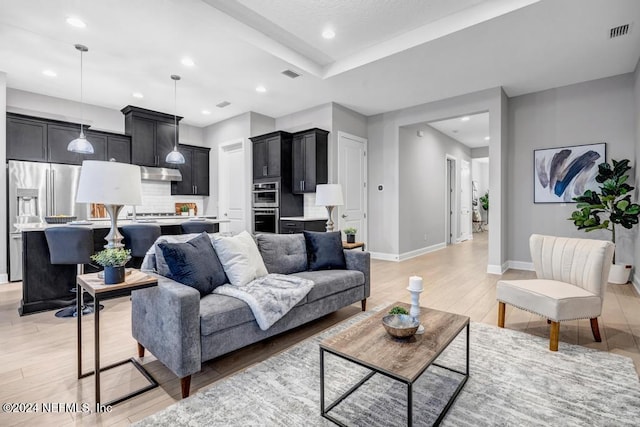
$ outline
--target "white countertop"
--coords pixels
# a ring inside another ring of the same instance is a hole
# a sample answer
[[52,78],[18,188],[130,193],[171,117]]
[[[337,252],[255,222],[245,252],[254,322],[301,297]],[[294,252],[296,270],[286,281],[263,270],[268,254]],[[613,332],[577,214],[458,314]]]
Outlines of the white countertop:
[[305,217],[301,216],[303,217],[281,217],[280,220],[291,221],[327,221],[327,218],[317,217]]
[[[23,232],[32,231],[41,231],[48,228],[53,227],[80,225],[95,229],[98,228],[111,228],[110,220],[106,219],[94,219],[86,223],[70,224],[52,224],[42,223],[20,224],[16,224],[16,228]],[[178,225],[190,221],[198,221],[193,217],[164,217],[150,221],[144,220],[133,221],[128,219],[124,220],[119,219],[117,223],[119,226],[136,223],[146,223],[162,225]],[[205,218],[207,222],[220,223],[226,223],[231,222],[227,219],[217,219]]]

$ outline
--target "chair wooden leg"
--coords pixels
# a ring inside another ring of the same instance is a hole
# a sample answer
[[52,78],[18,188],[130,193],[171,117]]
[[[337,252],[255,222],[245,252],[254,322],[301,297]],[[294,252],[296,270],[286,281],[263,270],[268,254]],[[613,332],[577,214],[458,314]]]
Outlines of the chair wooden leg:
[[506,307],[504,302],[499,302],[498,313],[498,325],[500,328],[504,328],[505,320],[505,315]]
[[601,342],[601,338],[599,330],[598,322],[597,318],[591,318],[590,321],[592,331],[594,338],[595,342]]
[[137,343],[137,347],[138,357],[142,358],[143,357],[144,357],[145,352],[145,348],[139,343]]
[[190,375],[180,379],[181,385],[182,398],[184,398],[189,397],[190,389],[191,375]]
[[361,307],[362,311],[366,311],[366,304],[367,300],[366,299],[362,299],[364,300],[361,300]]
[[550,351],[558,351],[559,331],[560,324],[561,323],[552,321],[551,323],[550,332],[550,342],[549,347]]

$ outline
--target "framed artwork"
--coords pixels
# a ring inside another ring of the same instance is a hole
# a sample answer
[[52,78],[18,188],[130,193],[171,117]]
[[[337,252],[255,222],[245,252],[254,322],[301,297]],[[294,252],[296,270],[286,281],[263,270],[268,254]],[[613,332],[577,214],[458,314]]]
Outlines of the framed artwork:
[[574,203],[573,198],[583,194],[588,189],[597,189],[598,185],[595,179],[598,172],[598,165],[606,160],[606,143],[593,144],[534,150],[534,203]]

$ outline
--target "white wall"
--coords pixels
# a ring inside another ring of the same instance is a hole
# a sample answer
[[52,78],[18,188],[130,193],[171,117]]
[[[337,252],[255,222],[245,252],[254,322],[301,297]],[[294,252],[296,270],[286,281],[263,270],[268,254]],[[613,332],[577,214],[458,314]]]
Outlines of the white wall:
[[[605,239],[611,238],[609,233],[601,230],[588,233],[578,230],[568,219],[576,204],[533,204],[533,150],[537,149],[606,142],[606,159],[635,159],[637,115],[634,119],[634,107],[633,74],[619,76],[586,82],[512,98],[509,103],[509,138],[510,144],[507,193],[509,222],[507,231],[509,261],[530,262],[528,239],[532,233],[546,234],[560,236]],[[617,259],[621,262],[632,262],[634,247],[631,233],[619,232],[618,237]],[[493,204],[493,189],[490,193]],[[494,165],[492,156],[492,170]]]
[[[455,193],[456,199],[456,207],[460,205],[461,160],[471,161],[470,149],[462,144],[428,125],[422,124],[410,126],[399,127],[399,196],[400,238],[399,242],[400,258],[404,258],[407,253],[417,251],[421,252],[435,246],[442,247],[446,246],[447,215],[445,213],[447,180],[446,179],[446,159],[448,154],[456,159],[455,183],[458,189]],[[458,235],[454,239],[459,238],[459,221],[455,221]],[[423,136],[418,136],[417,131],[422,131]]]
[[[369,142],[368,168],[369,172],[369,249],[377,256],[392,259],[398,259],[400,252],[400,220],[399,171],[401,167],[399,156],[399,127],[481,112],[490,112],[490,158],[495,160],[492,164],[490,182],[492,196],[492,207],[497,208],[490,211],[492,227],[489,236],[488,271],[499,272],[505,268],[504,241],[503,231],[506,227],[502,204],[503,169],[506,170],[506,132],[504,114],[507,104],[507,99],[500,87],[373,116],[368,118],[367,131]],[[383,191],[378,190],[378,185],[383,185]]]
[[[7,174],[3,171],[0,175],[0,218],[3,218],[0,221],[0,283],[8,282],[7,251],[8,234],[6,218],[8,214],[6,199],[7,201]],[[7,98],[6,73],[0,71],[0,165],[6,165],[6,108]]]
[[[640,196],[640,112],[640,59],[634,72],[634,90],[635,110],[634,114],[635,126],[635,157],[633,166],[635,171],[635,182],[634,186],[636,187],[632,200],[639,204]],[[633,281],[636,288],[640,293],[640,232],[637,225],[634,229],[635,237],[635,250],[633,262],[634,268],[634,274]]]

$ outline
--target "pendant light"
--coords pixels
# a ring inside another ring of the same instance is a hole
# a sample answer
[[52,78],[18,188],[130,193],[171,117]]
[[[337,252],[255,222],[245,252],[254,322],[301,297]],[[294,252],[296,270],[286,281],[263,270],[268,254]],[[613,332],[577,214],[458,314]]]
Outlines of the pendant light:
[[177,132],[178,127],[177,120],[177,81],[182,78],[178,75],[171,75],[171,79],[174,80],[174,149],[166,156],[165,161],[166,163],[175,164],[184,164],[185,160],[184,156],[179,152],[177,147],[178,143]]
[[87,140],[83,130],[83,53],[88,51],[87,47],[80,44],[76,44],[75,47],[80,53],[80,98],[81,110],[80,133],[79,137],[73,140],[67,145],[67,151],[83,154],[94,154],[94,149],[91,143]]

